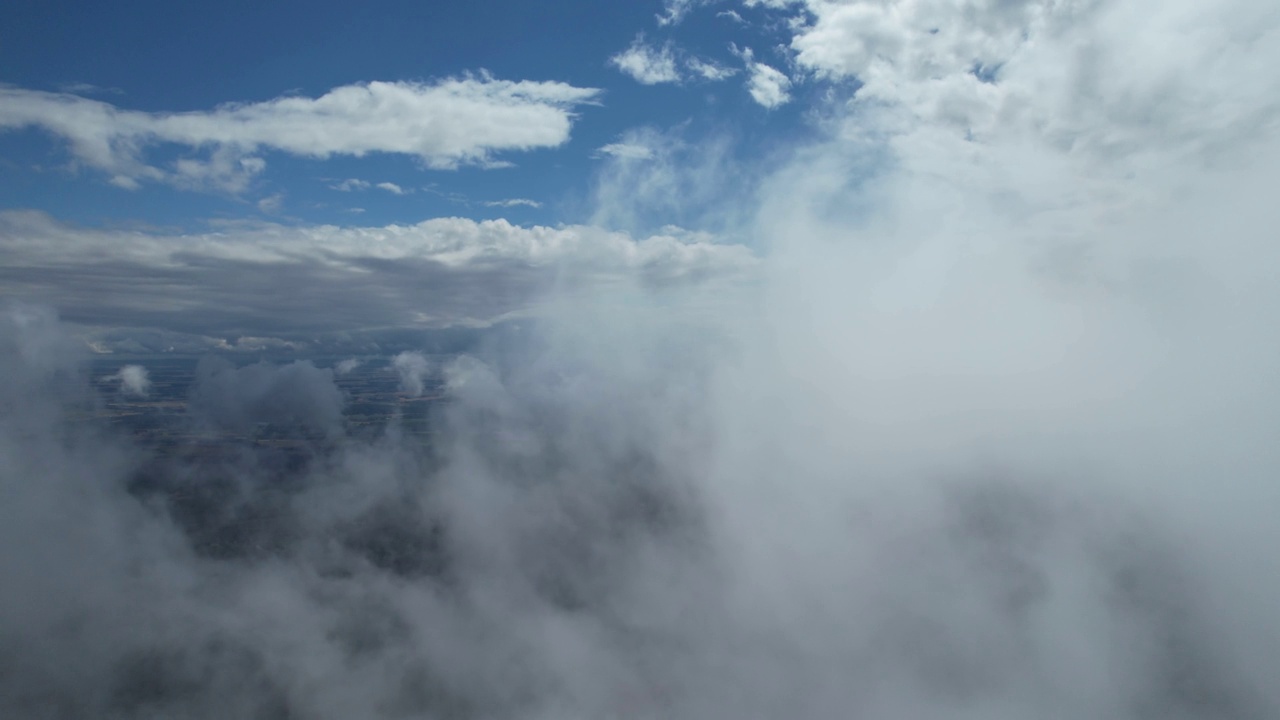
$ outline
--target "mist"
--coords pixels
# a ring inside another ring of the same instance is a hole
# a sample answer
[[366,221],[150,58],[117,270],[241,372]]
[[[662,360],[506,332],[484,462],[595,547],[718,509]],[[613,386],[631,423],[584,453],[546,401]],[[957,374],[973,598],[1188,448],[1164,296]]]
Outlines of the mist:
[[[822,135],[733,185],[732,198],[664,191],[731,169],[720,145],[687,168],[670,152],[646,175],[631,157],[601,169],[594,217],[632,226],[655,207],[681,218],[708,217],[760,256],[748,278],[693,277],[678,285],[637,277],[545,288],[529,326],[444,359],[409,350],[387,358],[408,398],[440,391],[427,436],[409,433],[396,416],[376,433],[350,431],[336,379],[365,361],[235,364],[213,356],[201,362],[181,422],[207,433],[251,437],[266,425],[289,445],[245,442],[212,452],[163,452],[87,415],[105,400],[90,381],[81,331],[48,306],[10,304],[0,319],[0,716],[28,718],[983,718],[1270,718],[1280,716],[1280,555],[1280,443],[1280,285],[1276,285],[1280,142],[1274,74],[1278,22],[1255,3],[1167,4],[1134,30],[1135,3],[1007,3],[990,24],[967,17],[936,52],[927,31],[858,55],[864,27],[841,14],[874,4],[814,2],[792,45],[801,67],[834,81],[857,75],[858,95],[828,97],[813,120]],[[925,2],[876,15],[878,38],[934,22]],[[142,396],[151,385],[144,367],[130,364],[114,378],[113,393]],[[1193,66],[1162,50],[1131,63],[1125,47],[1162,48],[1189,33]],[[973,46],[998,69],[982,74],[944,51]],[[1156,83],[1159,113],[1134,109]]]

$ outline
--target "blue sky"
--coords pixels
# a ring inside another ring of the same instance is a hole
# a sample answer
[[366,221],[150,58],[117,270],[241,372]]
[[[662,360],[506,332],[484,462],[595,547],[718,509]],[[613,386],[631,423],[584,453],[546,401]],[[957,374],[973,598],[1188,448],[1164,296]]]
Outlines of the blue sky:
[[[429,83],[487,71],[497,80],[555,81],[602,91],[589,102],[573,106],[570,136],[554,146],[494,153],[494,159],[511,167],[434,170],[406,154],[374,152],[359,158],[339,155],[323,160],[267,149],[259,153],[268,167],[237,192],[176,189],[164,182],[145,182],[137,190],[111,186],[105,173],[88,168],[73,172],[66,141],[33,126],[0,134],[0,196],[5,207],[41,209],[66,220],[89,225],[145,224],[191,228],[206,219],[263,217],[283,222],[362,224],[410,223],[437,216],[506,217],[517,223],[555,224],[589,219],[592,183],[604,148],[636,128],[678,129],[694,144],[710,136],[733,138],[727,150],[746,163],[794,142],[803,129],[804,107],[797,102],[766,109],[747,91],[743,49],[786,72],[785,35],[775,12],[726,4],[695,7],[677,23],[660,22],[661,3],[491,2],[472,3],[387,2],[360,12],[338,3],[221,3],[190,7],[158,2],[132,2],[103,6],[55,2],[9,2],[0,12],[0,81],[14,88],[70,93],[129,110],[157,113],[205,112],[227,103],[257,103],[288,95],[317,98],[334,88],[373,81]],[[648,48],[671,48],[684,80],[642,85],[609,61],[642,37]],[[707,80],[682,65],[691,57],[735,74],[720,80]],[[157,164],[202,151],[184,146],[157,146],[146,151]],[[489,205],[517,199],[541,204]]]

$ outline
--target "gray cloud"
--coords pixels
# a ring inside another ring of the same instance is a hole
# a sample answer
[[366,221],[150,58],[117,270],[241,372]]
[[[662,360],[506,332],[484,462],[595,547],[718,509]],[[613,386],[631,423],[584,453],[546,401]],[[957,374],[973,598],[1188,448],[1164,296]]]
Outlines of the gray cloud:
[[[250,226],[184,237],[73,228],[32,213],[0,213],[1,296],[36,300],[56,306],[68,321],[105,328],[149,328],[188,335],[198,345],[239,344],[258,338],[305,342],[342,333],[487,325],[534,309],[552,290],[562,293],[618,282],[660,286],[739,276],[753,268],[756,258],[744,247],[686,240],[667,234],[639,239],[586,227],[523,228],[501,221],[433,220],[414,226],[363,228]],[[109,332],[96,337],[106,350],[128,339]]]
[[[6,315],[0,365],[14,382],[3,397],[29,408],[20,421],[11,404],[0,418],[0,537],[8,551],[0,554],[1,710],[28,717],[46,708],[87,716],[219,718],[230,709],[256,717],[552,717],[630,712],[669,717],[829,717],[844,711],[885,718],[966,708],[986,716],[1023,717],[1065,711],[1122,717],[1266,717],[1280,702],[1260,680],[1276,655],[1265,643],[1238,644],[1223,611],[1255,629],[1270,607],[1236,595],[1233,572],[1184,542],[1180,522],[1130,494],[1128,480],[1104,491],[1071,468],[1004,470],[961,463],[940,477],[895,478],[873,461],[842,468],[840,450],[790,462],[788,452],[818,448],[777,415],[723,416],[751,407],[752,399],[720,397],[725,349],[701,320],[671,322],[657,307],[625,310],[581,308],[564,313],[539,339],[450,364],[434,437],[424,446],[395,432],[359,439],[339,434],[308,440],[307,430],[335,422],[333,376],[302,362],[284,366],[205,364],[192,391],[192,412],[241,433],[267,422],[304,431],[293,459],[267,445],[246,443],[214,454],[151,455],[122,438],[81,431],[61,410],[75,384],[74,345],[47,311]],[[774,427],[771,436],[748,430],[761,421]],[[68,377],[44,384],[54,366]]]

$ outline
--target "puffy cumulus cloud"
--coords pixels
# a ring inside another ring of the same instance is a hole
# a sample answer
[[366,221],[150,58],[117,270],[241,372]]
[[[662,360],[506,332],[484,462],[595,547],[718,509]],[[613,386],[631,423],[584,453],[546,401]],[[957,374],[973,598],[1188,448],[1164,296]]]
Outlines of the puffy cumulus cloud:
[[[187,187],[215,187],[238,192],[266,167],[261,155],[272,150],[321,160],[335,155],[363,156],[372,152],[412,155],[429,168],[449,169],[464,165],[493,165],[497,153],[559,146],[569,138],[574,107],[595,100],[599,91],[556,82],[509,81],[484,74],[429,82],[372,82],[335,88],[317,98],[290,96],[257,103],[226,104],[205,112],[152,113],[123,109],[112,104],[63,93],[52,93],[10,87],[0,88],[0,130],[35,126],[66,140],[76,161],[107,173],[115,184],[132,189],[144,181],[161,181]],[[148,163],[147,150],[163,144],[185,146],[198,154],[161,167]]]
[[358,369],[363,363],[362,359],[354,358],[348,358],[337,363],[334,367],[335,374],[340,375],[346,375]]
[[767,108],[772,109],[787,103],[790,99],[789,89],[792,83],[787,76],[777,69],[759,62],[750,62],[749,69],[748,92],[757,103]]
[[[250,350],[264,345],[313,340],[318,335],[366,330],[488,325],[509,316],[533,312],[549,291],[582,291],[598,285],[634,283],[652,288],[744,276],[757,263],[754,255],[743,246],[694,241],[662,233],[640,238],[583,226],[523,228],[501,220],[480,222],[458,218],[434,219],[416,225],[359,228],[234,225],[219,232],[174,236],[153,233],[93,230],[62,225],[36,212],[0,214],[0,251],[5,298],[37,298],[58,307],[70,321],[106,328],[151,328],[185,334],[197,344],[217,337],[226,350]],[[174,340],[146,340],[150,347]]]
[[775,68],[756,60],[753,51],[749,48],[739,48],[735,45],[731,50],[745,62],[748,74],[746,87],[753,100],[768,109],[774,109],[789,102],[791,98],[789,91],[792,85],[791,79]]
[[132,364],[124,366],[115,374],[105,379],[118,382],[121,392],[127,395],[144,397],[149,394],[151,386],[148,369],[140,365]]

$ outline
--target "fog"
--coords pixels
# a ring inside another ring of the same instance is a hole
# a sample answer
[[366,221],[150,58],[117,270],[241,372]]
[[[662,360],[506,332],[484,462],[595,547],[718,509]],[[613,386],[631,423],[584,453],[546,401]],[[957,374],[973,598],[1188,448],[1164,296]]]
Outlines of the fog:
[[[696,214],[643,193],[637,202],[730,223],[762,256],[758,276],[668,287],[639,278],[545,297],[531,326],[444,362],[408,351],[391,360],[407,396],[443,382],[426,440],[392,423],[375,436],[346,433],[335,373],[308,360],[239,366],[212,357],[201,364],[183,422],[214,432],[242,432],[268,422],[296,441],[290,453],[248,443],[217,454],[158,453],[115,429],[82,420],[95,405],[84,345],[50,307],[12,304],[0,324],[0,716],[29,718],[1080,718],[1267,718],[1279,716],[1280,490],[1280,350],[1276,188],[1280,180],[1274,81],[1241,79],[1276,51],[1276,18],[1243,1],[1201,13],[1171,2],[1133,39],[1119,31],[1130,5],[1015,3],[1000,23],[964,25],[986,39],[1035,35],[1026,47],[981,46],[1003,63],[998,85],[969,72],[921,81],[912,51],[885,66],[843,53],[839,4],[812,2],[812,32],[796,38],[797,57],[815,73],[864,77],[865,99],[829,101],[821,139],[793,149],[791,160],[760,174],[752,192]],[[601,173],[599,218],[636,219],[627,184],[681,187],[614,168]],[[1156,51],[1131,64],[1124,47],[1164,48],[1189,13],[1206,28],[1189,53],[1223,74],[1213,78]],[[1161,78],[1163,115],[1135,111],[1145,74]],[[146,392],[142,368],[118,375],[117,392]],[[1235,42],[1244,18],[1262,23],[1252,40]],[[702,174],[666,163],[654,172]]]

